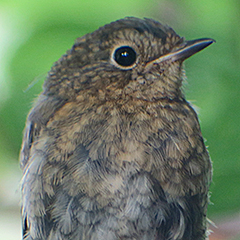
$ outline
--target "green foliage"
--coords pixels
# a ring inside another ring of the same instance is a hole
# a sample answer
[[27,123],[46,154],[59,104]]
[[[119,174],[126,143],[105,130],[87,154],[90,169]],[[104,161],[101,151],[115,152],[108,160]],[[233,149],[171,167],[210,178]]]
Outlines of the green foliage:
[[[239,210],[240,189],[239,184],[240,160],[239,93],[240,89],[239,68],[240,35],[239,24],[239,0],[225,1],[193,1],[189,0],[179,1],[146,1],[142,0],[128,1],[96,1],[82,1],[78,0],[62,1],[34,1],[18,0],[6,1],[1,0],[0,5],[1,36],[0,47],[4,54],[0,57],[1,69],[5,72],[1,73],[0,102],[0,142],[1,146],[0,153],[1,161],[6,163],[10,156],[17,161],[26,116],[34,99],[41,91],[41,86],[44,80],[43,75],[48,72],[52,64],[56,60],[70,48],[76,38],[88,33],[109,22],[127,16],[150,17],[171,25],[180,35],[190,39],[205,37],[212,37],[218,42],[185,62],[188,79],[185,90],[188,99],[198,106],[200,110],[201,127],[213,161],[214,169],[213,183],[211,188],[212,194],[211,200],[215,204],[210,206],[210,215]],[[33,80],[39,80],[30,90],[24,91]]]

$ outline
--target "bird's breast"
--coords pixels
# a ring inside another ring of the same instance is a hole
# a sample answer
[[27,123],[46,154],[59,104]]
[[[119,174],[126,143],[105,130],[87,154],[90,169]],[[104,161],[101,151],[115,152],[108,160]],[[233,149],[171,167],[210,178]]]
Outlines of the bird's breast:
[[[109,192],[109,194],[114,194],[122,189],[122,186],[126,184],[126,179],[138,172],[146,172],[160,183],[163,189],[176,196],[183,195],[190,192],[205,191],[198,188],[204,180],[204,174],[210,174],[210,164],[208,154],[204,145],[196,115],[190,106],[185,102],[175,102],[166,100],[158,103],[152,103],[138,102],[122,104],[114,104],[110,102],[91,108],[86,104],[78,105],[75,103],[66,104],[59,112],[64,115],[55,114],[55,120],[48,123],[48,128],[50,133],[55,132],[54,136],[48,136],[48,141],[46,141],[46,147],[49,152],[55,152],[54,156],[64,159],[69,177],[76,186],[73,191],[89,191],[90,196],[96,192]],[[68,122],[64,120],[65,116],[68,120]],[[62,121],[65,125],[61,125]],[[68,117],[72,114],[71,118]]]

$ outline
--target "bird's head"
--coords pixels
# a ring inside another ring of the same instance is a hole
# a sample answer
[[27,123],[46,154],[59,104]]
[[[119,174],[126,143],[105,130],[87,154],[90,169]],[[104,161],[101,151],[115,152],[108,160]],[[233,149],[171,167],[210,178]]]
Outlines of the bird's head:
[[181,89],[181,85],[183,77],[182,62],[187,58],[198,52],[211,44],[214,40],[206,38],[190,41],[186,41],[174,32],[174,30],[155,21],[150,19],[140,19],[131,17],[116,21],[78,39],[74,45],[52,68],[45,83],[45,93],[68,99],[75,98],[80,95],[85,98],[89,96],[94,96],[103,101],[125,99],[139,99],[148,101],[152,101],[163,98],[177,98],[182,96]]

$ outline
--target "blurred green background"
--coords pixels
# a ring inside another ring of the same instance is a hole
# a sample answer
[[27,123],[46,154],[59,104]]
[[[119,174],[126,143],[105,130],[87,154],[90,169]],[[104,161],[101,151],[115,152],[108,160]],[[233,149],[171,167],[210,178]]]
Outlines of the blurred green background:
[[[70,0],[66,1],[46,0],[37,1],[21,0],[0,0],[0,158],[0,238],[5,240],[20,239],[19,184],[21,173],[18,166],[18,156],[21,144],[22,134],[27,114],[31,107],[33,101],[40,92],[46,74],[54,62],[71,47],[75,39],[110,22],[126,16],[146,17],[153,18],[171,26],[179,34],[187,39],[192,39],[206,37],[214,38],[217,42],[198,54],[185,61],[185,67],[188,79],[185,89],[186,98],[198,106],[202,131],[208,145],[214,168],[214,175],[211,190],[211,201],[215,204],[209,205],[209,217],[218,223],[225,219],[236,219],[240,214],[240,119],[240,76],[240,0],[204,0],[200,1],[186,0],[181,1],[173,0],[124,0],[120,1],[108,0]],[[33,81],[37,82],[30,90],[25,91]],[[7,231],[7,226],[14,230]]]

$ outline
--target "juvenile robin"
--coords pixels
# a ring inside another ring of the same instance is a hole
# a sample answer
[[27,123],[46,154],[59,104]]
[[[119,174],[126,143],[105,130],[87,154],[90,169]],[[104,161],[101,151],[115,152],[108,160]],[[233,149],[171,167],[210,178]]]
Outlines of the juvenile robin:
[[78,39],[71,49],[56,62],[49,72],[41,93],[28,116],[20,156],[23,175],[21,188],[22,192],[22,205],[23,239],[28,240],[134,240],[200,240],[207,238],[207,218],[208,192],[211,179],[211,162],[203,140],[197,116],[193,108],[185,99],[181,89],[184,73],[182,65],[184,60],[211,44],[214,40],[208,38],[186,41],[178,35],[170,28],[150,19],[143,20],[131,17],[116,21]]

